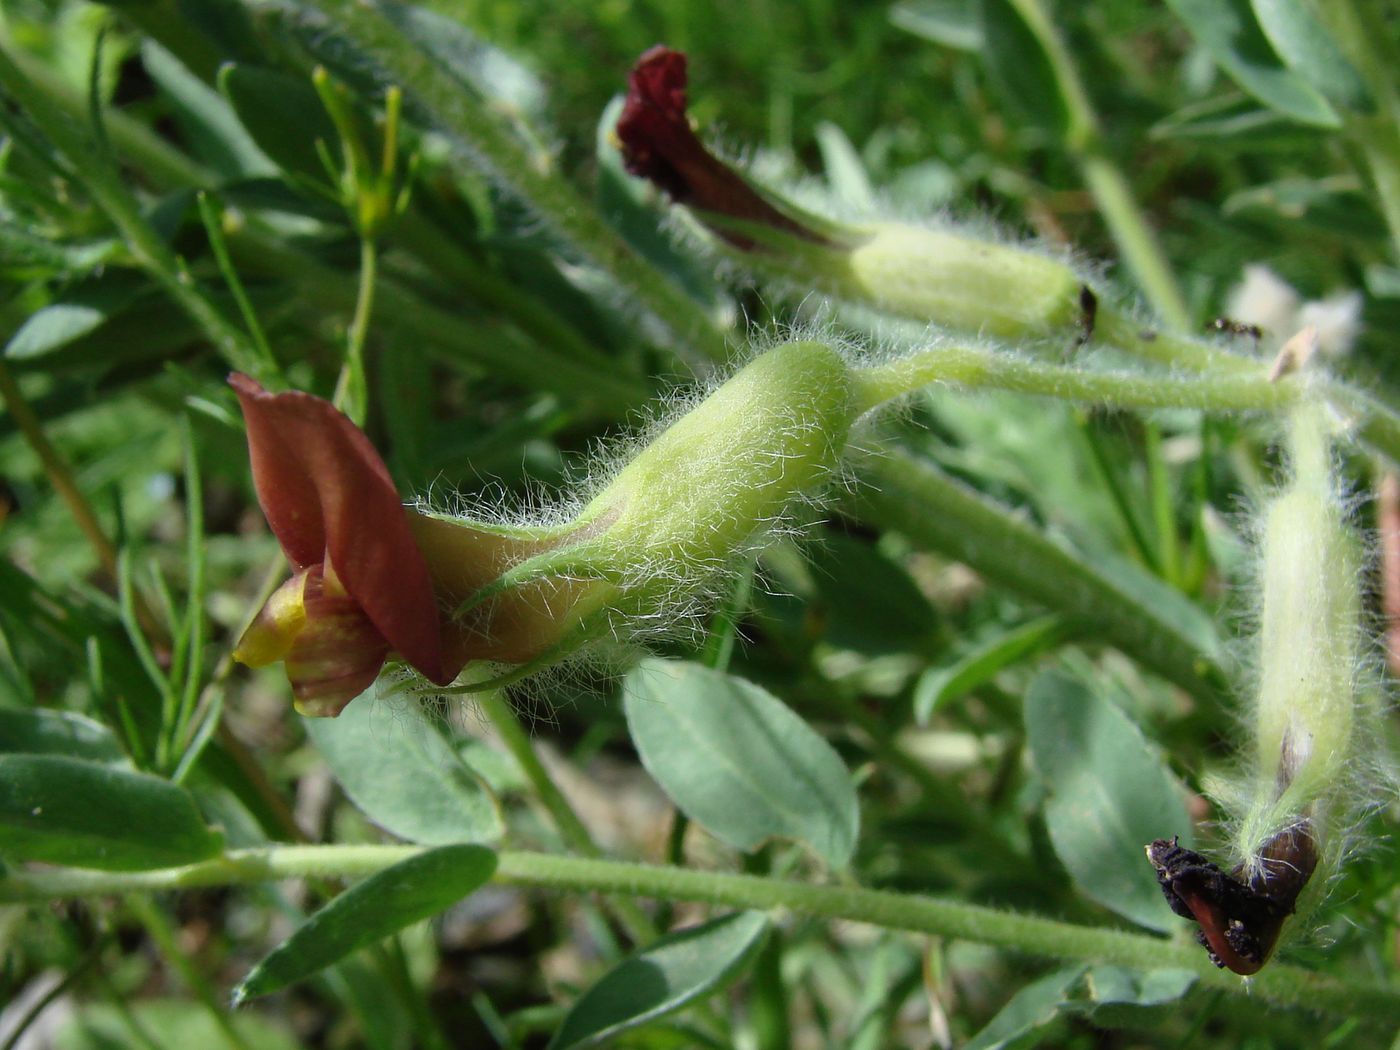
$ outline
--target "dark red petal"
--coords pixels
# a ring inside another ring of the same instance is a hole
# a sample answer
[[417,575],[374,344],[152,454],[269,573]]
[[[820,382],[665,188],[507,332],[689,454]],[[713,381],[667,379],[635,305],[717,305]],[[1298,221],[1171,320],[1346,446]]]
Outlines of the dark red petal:
[[307,571],[302,593],[306,620],[285,657],[285,670],[292,685],[298,712],[313,717],[335,717],[348,704],[375,682],[391,647],[354,599],[324,579],[321,569],[315,568]]
[[[616,127],[627,171],[651,181],[679,203],[742,221],[767,226],[804,239],[823,241],[824,237],[792,220],[763,198],[738,174],[708,151],[695,134],[686,116],[686,56],[658,44],[642,55],[631,72],[625,105]],[[752,249],[753,241],[733,231],[717,230],[719,234],[739,248]]]
[[275,535],[296,571],[328,560],[348,593],[396,652],[433,682],[445,685],[438,609],[426,563],[413,538],[403,506],[384,463],[364,434],[329,402],[301,392],[271,394],[246,375],[234,374],[229,380],[239,397],[247,427],[250,460],[259,501]]

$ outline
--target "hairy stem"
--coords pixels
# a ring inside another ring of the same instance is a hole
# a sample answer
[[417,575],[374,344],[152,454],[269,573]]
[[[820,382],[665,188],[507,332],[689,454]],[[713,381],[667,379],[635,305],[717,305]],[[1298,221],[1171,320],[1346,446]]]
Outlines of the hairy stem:
[[[719,873],[522,851],[501,852],[494,880],[502,884],[572,892],[594,892],[701,902],[728,907],[782,909],[823,919],[863,922],[886,928],[977,942],[1040,957],[1101,962],[1138,969],[1168,967],[1190,970],[1203,985],[1281,1005],[1324,1011],[1343,1016],[1368,1016],[1378,1024],[1400,1024],[1400,991],[1320,976],[1290,965],[1275,964],[1247,982],[1216,969],[1194,945],[1110,928],[1085,926],[949,900],[869,889],[808,884],[760,876]],[[420,853],[421,847],[400,845],[265,847],[238,851],[184,868],[128,873],[67,870],[11,871],[0,882],[0,902],[40,902],[113,893],[153,892],[173,889],[250,884],[296,877],[364,877]]]

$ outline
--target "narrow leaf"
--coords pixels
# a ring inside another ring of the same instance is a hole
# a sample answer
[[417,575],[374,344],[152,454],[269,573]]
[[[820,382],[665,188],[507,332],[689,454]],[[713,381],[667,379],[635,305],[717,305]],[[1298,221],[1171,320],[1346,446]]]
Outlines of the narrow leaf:
[[1261,28],[1275,51],[1285,64],[1335,104],[1356,111],[1368,111],[1373,108],[1373,102],[1359,73],[1344,56],[1327,30],[1314,16],[1306,3],[1301,0],[1251,0],[1251,6]]
[[1036,619],[995,637],[949,666],[932,668],[921,676],[914,690],[913,708],[917,722],[924,726],[934,712],[943,706],[967,695],[993,679],[1003,669],[1021,661],[1038,655],[1056,646],[1067,634],[1062,618],[1054,614]]
[[333,149],[338,140],[335,128],[308,79],[294,77],[284,73],[245,65],[227,64],[219,71],[218,88],[232,107],[243,126],[262,151],[286,172],[324,182],[328,177],[316,148],[317,139]]
[[1048,672],[1035,679],[1025,700],[1025,724],[1033,759],[1050,795],[1046,808],[1047,825],[1056,853],[1083,893],[1121,915],[1149,928],[1165,931],[1178,927],[1159,889],[1152,868],[1144,859],[1143,847],[1154,839],[1179,835],[1184,844],[1191,844],[1191,823],[1184,807],[1182,790],[1134,724],[1118,708],[1064,673]]
[[982,55],[990,78],[1006,103],[1024,119],[1041,129],[1056,134],[1062,134],[1068,125],[1068,114],[1054,69],[1040,42],[1010,0],[981,0]]
[[981,20],[975,0],[902,0],[890,9],[890,21],[897,27],[936,43],[959,50],[976,52],[981,50],[983,41]]
[[223,837],[205,824],[189,792],[165,780],[72,757],[40,754],[0,754],[0,852],[14,858],[106,870],[141,870],[187,864],[209,858],[222,849]]
[[1244,90],[1269,107],[1305,124],[1331,128],[1340,127],[1341,120],[1333,108],[1312,85],[1281,63],[1255,19],[1249,0],[1166,0],[1186,28],[1224,71]]
[[966,1044],[964,1050],[1002,1050],[1008,1046],[1033,1046],[1041,1040],[1036,1037],[1023,1043],[1026,1037],[1036,1035],[1057,1021],[1071,989],[1081,978],[1086,967],[1080,966],[1056,971],[1020,989],[976,1036]]
[[598,1046],[621,1033],[664,1016],[705,995],[717,991],[735,979],[763,941],[770,925],[766,915],[756,912],[738,912],[666,936],[615,966],[577,1000],[549,1044],[549,1050],[562,1050]]
[[828,743],[785,705],[758,685],[694,664],[652,659],[644,662],[628,676],[624,688],[624,709],[632,739],[646,768],[683,812],[727,843],[748,852],[774,836],[807,843],[834,868],[849,862],[858,833],[859,813],[855,792],[844,764]]
[[403,839],[431,845],[497,841],[503,831],[497,800],[484,783],[443,738],[438,728],[414,706],[392,709],[368,696],[351,703],[336,719],[304,719],[307,732],[353,803],[376,823]]
[[233,995],[235,1005],[254,997],[268,994],[309,976],[357,950],[441,912],[478,889],[495,872],[496,858],[491,850],[473,844],[442,847],[418,854],[362,881],[332,900],[254,967]]
[[103,763],[124,763],[125,756],[110,730],[99,722],[74,713],[44,709],[20,710],[0,709],[0,752],[6,753],[63,755]]

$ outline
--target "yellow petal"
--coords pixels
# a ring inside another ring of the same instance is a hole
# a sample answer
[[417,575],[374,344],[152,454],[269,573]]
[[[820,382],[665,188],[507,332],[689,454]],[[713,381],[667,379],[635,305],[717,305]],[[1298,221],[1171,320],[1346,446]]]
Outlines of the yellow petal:
[[250,667],[258,668],[283,660],[306,624],[305,589],[309,569],[289,579],[273,593],[243,635],[233,653],[233,659]]

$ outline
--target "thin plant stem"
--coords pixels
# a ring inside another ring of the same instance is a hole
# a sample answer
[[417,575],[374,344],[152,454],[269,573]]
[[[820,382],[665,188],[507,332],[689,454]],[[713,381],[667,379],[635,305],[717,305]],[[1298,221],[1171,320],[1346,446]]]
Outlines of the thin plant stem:
[[348,330],[345,360],[337,384],[333,400],[335,405],[343,411],[358,425],[363,425],[367,414],[368,389],[364,360],[364,350],[373,308],[377,269],[377,249],[375,239],[367,236],[360,239],[360,268],[354,313]]
[[1074,158],[1117,247],[1159,316],[1173,328],[1186,328],[1190,316],[1176,278],[1120,167],[1103,150],[1100,122],[1072,56],[1041,0],[1010,0],[1042,47],[1069,119],[1064,139],[1067,148]]
[[309,6],[323,13],[385,69],[391,81],[409,86],[416,102],[428,111],[438,127],[455,147],[489,172],[506,190],[524,201],[586,257],[616,277],[638,303],[676,335],[681,343],[711,362],[722,362],[730,356],[722,333],[702,307],[656,269],[605,223],[597,209],[581,198],[568,182],[537,168],[524,147],[485,105],[418,49],[411,45],[383,14],[353,0],[308,0]]
[[[1271,1003],[1347,1016],[1362,1015],[1381,1025],[1400,1025],[1400,990],[1338,979],[1277,962],[1247,981],[1215,968],[1195,944],[1104,927],[1086,926],[957,901],[849,886],[829,886],[770,878],[523,851],[501,852],[494,880],[502,884],[578,893],[587,892],[693,901],[734,908],[781,909],[829,921],[842,920],[984,944],[1039,957],[1105,963],[1133,968],[1183,968],[1195,974],[1199,984]],[[33,903],[98,895],[251,884],[297,877],[363,878],[419,853],[424,847],[401,845],[338,845],[334,846],[277,846],[240,850],[186,867],[138,872],[109,872],[63,869],[38,872],[11,870],[0,880],[0,902]]]
[[1092,403],[1112,408],[1188,408],[1212,411],[1277,411],[1298,402],[1307,389],[1300,377],[1287,377],[1272,383],[1260,367],[1251,374],[1187,377],[1124,372],[1092,371],[1037,361],[1009,353],[968,346],[943,346],[915,352],[885,364],[863,369],[858,378],[858,407],[864,411],[938,381],[974,388],[984,387]]
[[[542,763],[526,731],[507,698],[499,690],[482,693],[479,700],[483,711],[496,729],[507,749],[525,774],[541,803],[568,847],[578,853],[591,858],[601,857],[601,852],[587,828]],[[635,904],[628,900],[611,900],[609,904],[615,915],[635,943],[644,944],[656,938],[654,926]]]
[[140,922],[164,958],[179,974],[182,981],[201,1003],[214,1021],[226,1043],[233,1050],[253,1050],[247,1041],[237,1032],[227,1011],[210,985],[191,962],[179,945],[169,922],[158,906],[148,898],[130,894],[125,900],[125,907]]
[[41,423],[29,405],[8,367],[0,362],[0,395],[15,424],[38,459],[52,487],[64,503],[93,550],[109,582],[115,585],[118,575],[118,556],[116,548],[107,536],[95,513],[78,486],[71,468],[49,441]]
[[221,204],[206,191],[200,191],[196,196],[199,211],[215,260],[237,305],[253,345],[262,361],[268,375],[277,375],[279,367],[261,324],[231,259],[222,229],[223,209]]

